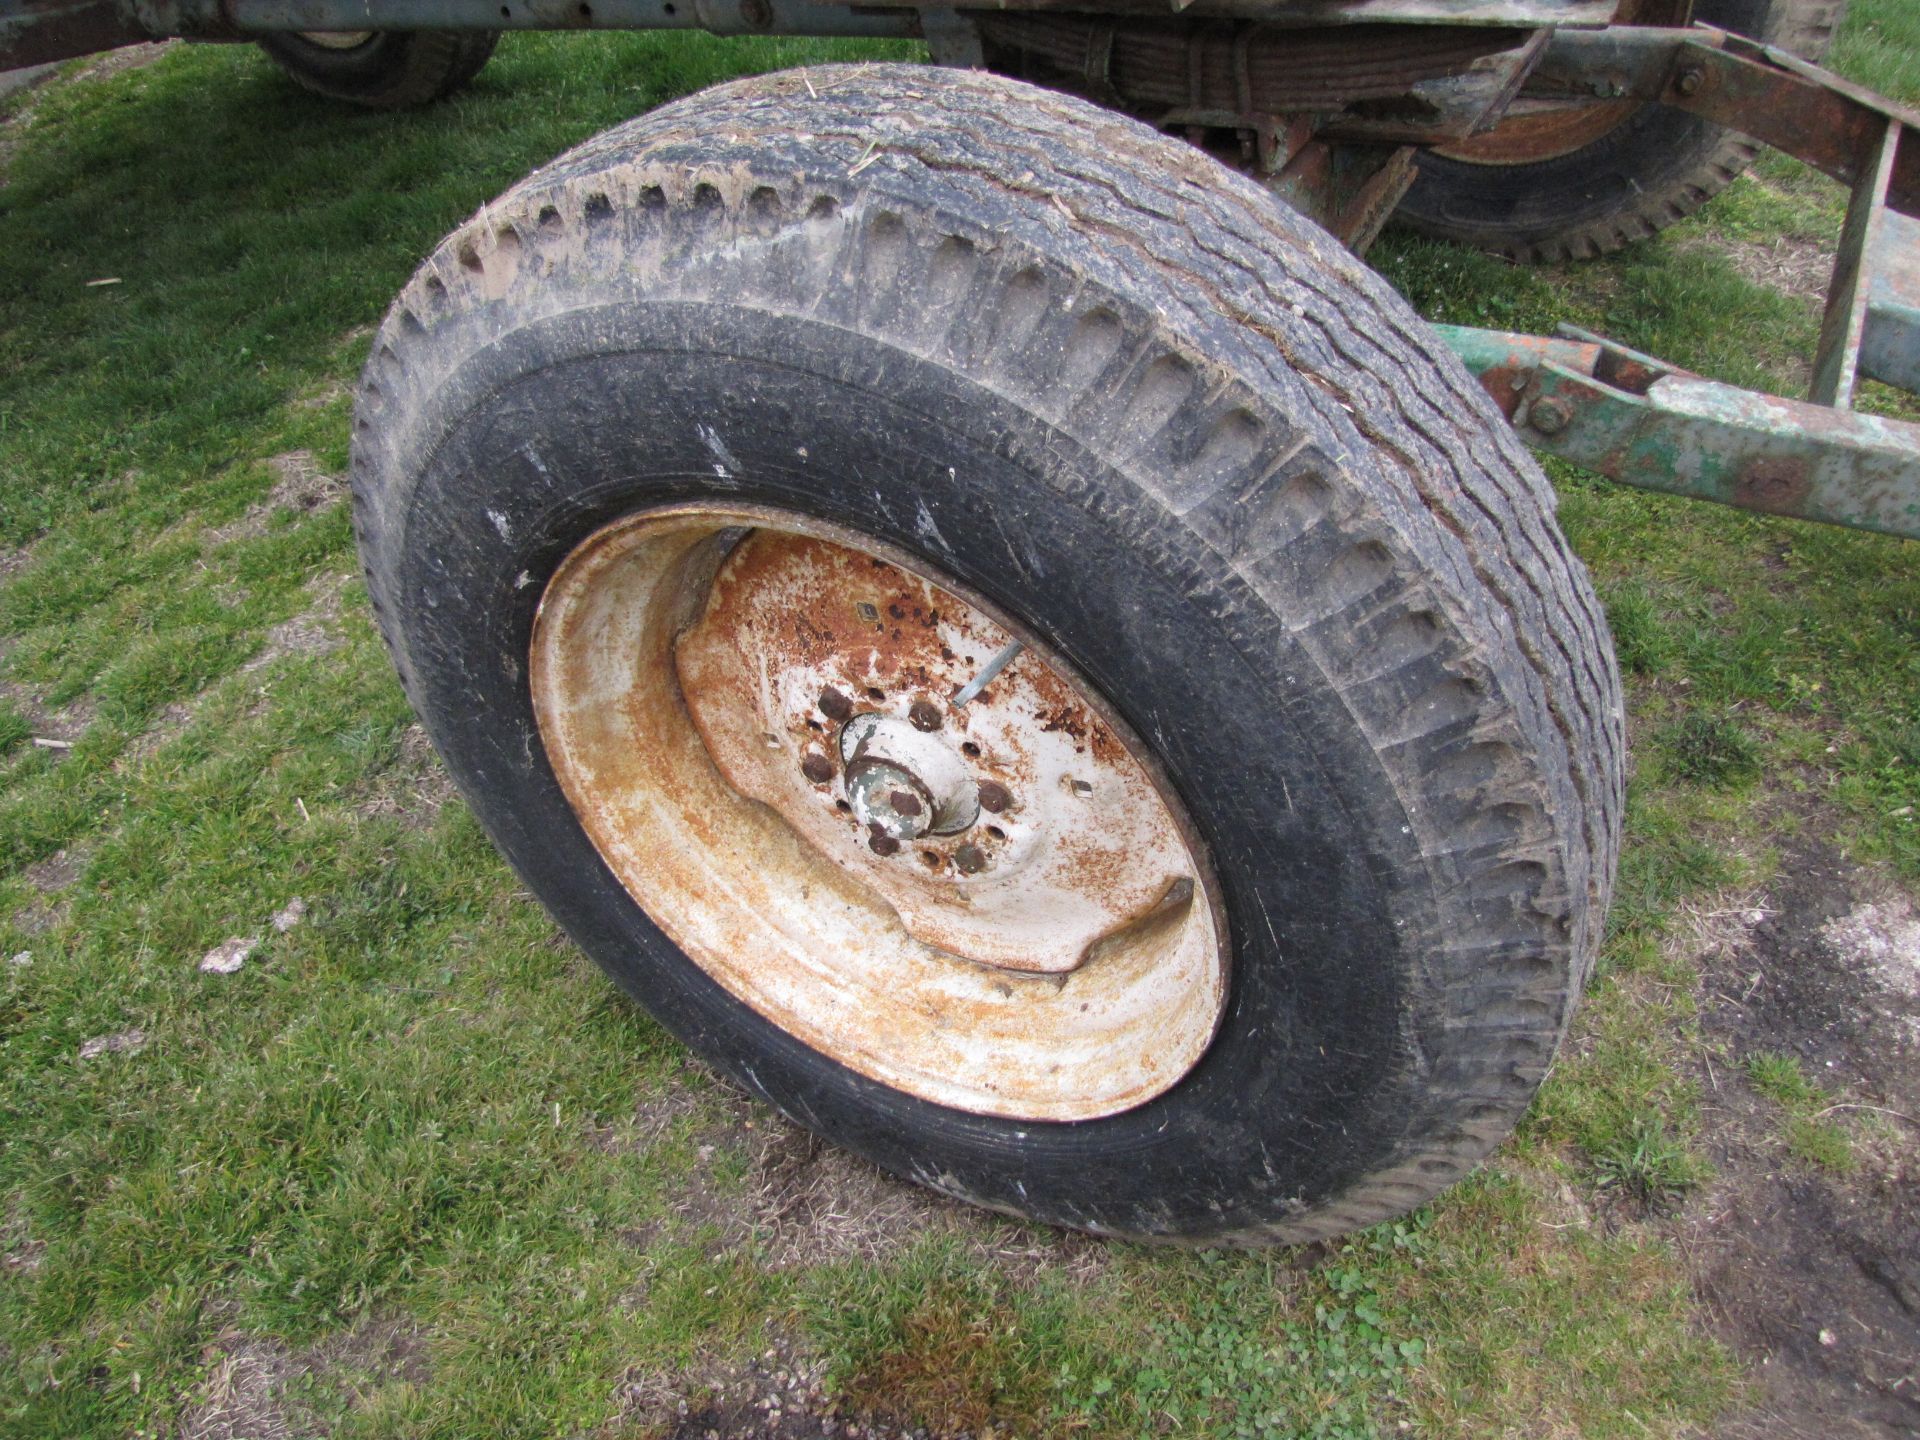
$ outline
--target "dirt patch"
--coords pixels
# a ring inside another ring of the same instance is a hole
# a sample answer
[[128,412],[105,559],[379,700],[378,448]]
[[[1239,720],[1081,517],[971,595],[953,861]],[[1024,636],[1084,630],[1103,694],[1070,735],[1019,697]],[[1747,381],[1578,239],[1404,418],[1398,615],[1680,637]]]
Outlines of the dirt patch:
[[[1725,908],[1734,918],[1702,952],[1705,980],[1700,1024],[1719,1063],[1703,1057],[1704,1142],[1718,1173],[1676,1220],[1679,1242],[1720,1337],[1750,1363],[1758,1391],[1754,1405],[1728,1417],[1717,1433],[1726,1440],[1818,1434],[1831,1440],[1920,1434],[1920,1128],[1895,1116],[1920,1116],[1920,1050],[1909,1027],[1920,1014],[1920,998],[1888,981],[1912,906],[1873,872],[1856,868],[1822,845],[1804,845],[1786,858],[1768,895]],[[1784,1110],[1749,1086],[1739,1062],[1758,1052],[1792,1055],[1815,1083],[1838,1096],[1853,1124],[1855,1168],[1842,1175],[1792,1157],[1782,1139]]]
[[678,1086],[641,1107],[639,1129],[642,1138],[662,1136],[685,1115],[701,1117],[693,1132],[694,1162],[671,1201],[672,1231],[683,1236],[705,1233],[714,1254],[750,1247],[767,1268],[786,1269],[855,1258],[882,1260],[930,1233],[959,1233],[978,1223],[969,1209],[888,1175],[855,1156],[828,1145],[728,1086],[704,1092]]
[[72,78],[72,82],[101,79],[145,67],[157,62],[183,41],[172,39],[158,41],[121,47],[98,55],[77,71]]
[[297,1369],[316,1385],[343,1395],[350,1405],[359,1406],[375,1392],[396,1383],[422,1388],[433,1378],[427,1341],[416,1322],[402,1317],[371,1316],[360,1319],[349,1330],[321,1341],[299,1354]]
[[195,717],[196,708],[193,702],[177,701],[166,705],[157,713],[148,729],[130,743],[125,754],[125,761],[137,763],[150,757],[187,730]]
[[216,546],[264,535],[279,516],[308,514],[344,500],[349,488],[345,477],[321,470],[310,451],[294,450],[268,458],[265,463],[276,479],[267,496],[235,521],[206,530],[206,543]]
[[925,1430],[906,1427],[882,1414],[851,1411],[826,1391],[826,1366],[783,1335],[757,1354],[676,1377],[637,1372],[624,1377],[617,1395],[617,1422],[623,1434],[635,1430],[653,1440],[842,1440],[930,1440]]
[[1832,273],[1834,254],[1831,242],[1803,237],[1780,236],[1762,243],[1721,237],[1699,243],[1698,248],[1720,258],[1749,283],[1794,298],[1823,304]]
[[84,851],[78,853],[63,848],[46,859],[29,866],[24,872],[24,877],[35,890],[45,895],[65,890],[79,880],[88,859]]
[[292,401],[294,408],[302,410],[323,410],[350,396],[354,387],[350,382],[336,380],[328,382]]
[[955,1238],[1013,1278],[1025,1280],[1042,1269],[1087,1280],[1107,1263],[1107,1247],[1090,1237],[1006,1220],[895,1177],[850,1152],[830,1144],[731,1087],[720,1085],[706,1095],[681,1085],[642,1106],[639,1129],[643,1145],[687,1114],[703,1117],[694,1131],[695,1162],[672,1201],[672,1229],[678,1234],[708,1233],[714,1254],[750,1246],[761,1266],[780,1271],[854,1259],[885,1261],[932,1234]]
[[48,705],[42,696],[30,688],[15,681],[0,679],[0,702],[12,706],[30,727],[32,739],[26,743],[48,741],[54,743],[37,747],[47,750],[56,760],[63,759],[71,746],[79,741],[94,718],[94,707],[91,701],[80,700],[59,708]]
[[458,797],[458,792],[422,727],[415,723],[402,731],[396,761],[370,779],[353,811],[363,819],[398,817],[411,829],[430,828],[445,805]]
[[16,930],[29,935],[37,935],[64,923],[71,909],[71,897],[66,894],[83,874],[89,857],[87,848],[61,849],[53,855],[26,867],[21,873],[31,892],[27,901],[13,912],[10,921]]
[[136,1054],[145,1048],[148,1041],[148,1034],[139,1028],[93,1037],[83,1042],[77,1052],[80,1060],[93,1060],[105,1055],[124,1054]]
[[282,1405],[287,1381],[295,1366],[290,1352],[277,1342],[249,1337],[227,1330],[205,1349],[202,1359],[210,1368],[200,1390],[179,1421],[180,1440],[291,1440],[296,1434]]
[[31,1275],[42,1267],[46,1244],[32,1236],[20,1198],[16,1195],[9,1202],[4,1220],[0,1222],[0,1276]]
[[259,651],[241,666],[241,673],[251,673],[289,656],[326,654],[340,647],[345,641],[340,626],[343,592],[353,577],[344,573],[332,573],[317,577],[305,588],[310,601],[299,613],[269,628]]

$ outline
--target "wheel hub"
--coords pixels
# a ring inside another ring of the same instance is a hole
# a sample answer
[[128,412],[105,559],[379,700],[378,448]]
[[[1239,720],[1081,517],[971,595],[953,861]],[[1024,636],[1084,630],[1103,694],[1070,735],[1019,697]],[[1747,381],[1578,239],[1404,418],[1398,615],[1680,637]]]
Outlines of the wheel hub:
[[[978,786],[960,752],[907,720],[875,712],[855,716],[840,732],[839,748],[845,767],[845,789],[855,820],[873,836],[884,834],[902,843],[929,835],[955,835],[969,829],[979,818]],[[915,702],[923,716],[933,711],[927,701]]]
[[[1165,905],[1193,870],[1161,799],[1109,724],[1077,691],[985,614],[892,565],[810,537],[760,531],[739,542],[716,572],[706,612],[679,637],[675,660],[690,712],[712,759],[733,788],[779,812],[819,852],[883,896],[910,934],[957,957],[1021,973],[1063,973],[1084,965],[1095,946]],[[1002,808],[981,824],[983,787]],[[975,683],[998,663],[989,685]]]

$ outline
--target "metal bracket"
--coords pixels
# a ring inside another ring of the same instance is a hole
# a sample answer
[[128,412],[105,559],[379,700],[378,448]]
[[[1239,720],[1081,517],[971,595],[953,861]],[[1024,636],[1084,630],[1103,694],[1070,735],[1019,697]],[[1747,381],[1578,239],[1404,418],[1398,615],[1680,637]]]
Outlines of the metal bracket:
[[1754,393],[1701,378],[1569,326],[1551,339],[1441,325],[1433,327],[1476,375],[1529,446],[1562,457],[1622,483],[1744,508],[1920,539],[1920,425]]
[[984,69],[986,64],[981,32],[974,22],[949,6],[927,6],[918,10],[919,28],[934,63],[953,68]]

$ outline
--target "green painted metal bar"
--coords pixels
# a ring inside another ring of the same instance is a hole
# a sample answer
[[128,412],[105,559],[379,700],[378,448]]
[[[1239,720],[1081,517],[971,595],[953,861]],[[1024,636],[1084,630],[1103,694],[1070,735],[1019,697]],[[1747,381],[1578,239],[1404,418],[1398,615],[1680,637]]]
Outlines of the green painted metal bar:
[[1751,392],[1697,377],[1571,328],[1551,339],[1441,325],[1434,328],[1477,376],[1529,446],[1572,461],[1622,483],[1748,509],[1920,539],[1920,425]]

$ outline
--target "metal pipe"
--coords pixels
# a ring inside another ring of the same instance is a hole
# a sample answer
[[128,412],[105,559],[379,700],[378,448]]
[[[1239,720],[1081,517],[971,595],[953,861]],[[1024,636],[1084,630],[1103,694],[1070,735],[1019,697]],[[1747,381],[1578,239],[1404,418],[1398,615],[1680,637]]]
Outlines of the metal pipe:
[[225,11],[234,29],[246,33],[352,31],[371,29],[635,30],[698,29],[721,35],[767,34],[849,37],[918,38],[920,31],[914,10],[866,10],[814,0],[226,0]]

